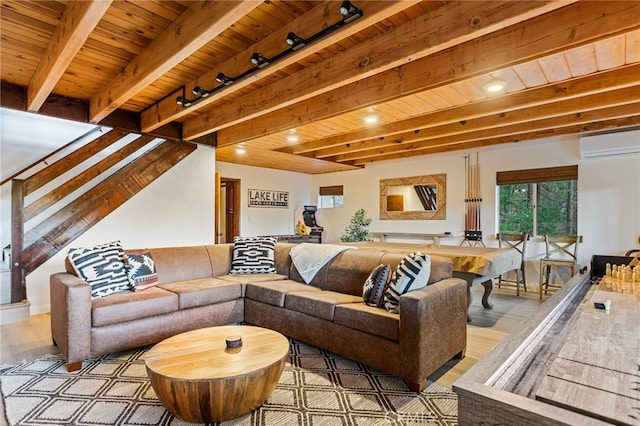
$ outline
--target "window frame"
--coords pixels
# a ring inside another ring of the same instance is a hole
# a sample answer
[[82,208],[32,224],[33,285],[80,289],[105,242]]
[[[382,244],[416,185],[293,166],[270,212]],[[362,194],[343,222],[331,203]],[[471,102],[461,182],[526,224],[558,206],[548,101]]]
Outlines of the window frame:
[[575,187],[571,191],[572,196],[575,196],[575,207],[574,216],[576,216],[575,229],[577,235],[577,203],[578,189],[577,185],[578,177],[578,165],[567,166],[508,171],[496,172],[497,208],[497,226],[498,232],[519,232],[523,231],[513,229],[505,230],[501,229],[501,191],[501,186],[521,184],[526,185],[531,185],[531,194],[532,228],[529,232],[531,236],[539,236],[544,234],[539,234],[540,214],[539,207],[539,185],[547,182],[562,181],[576,181]]
[[327,186],[319,187],[319,192],[317,204],[318,204],[318,208],[338,208],[343,207],[344,203],[344,198],[343,191],[344,193],[343,185],[336,185],[332,186]]

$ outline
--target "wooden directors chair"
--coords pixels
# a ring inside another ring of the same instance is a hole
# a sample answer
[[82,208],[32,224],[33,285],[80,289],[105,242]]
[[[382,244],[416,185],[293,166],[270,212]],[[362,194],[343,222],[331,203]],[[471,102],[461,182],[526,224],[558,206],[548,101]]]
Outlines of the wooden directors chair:
[[500,288],[503,281],[511,283],[515,283],[517,297],[520,293],[520,279],[519,274],[521,271],[522,277],[522,283],[524,291],[527,291],[526,285],[525,264],[525,256],[526,244],[529,239],[529,234],[527,233],[520,234],[506,233],[497,234],[500,249],[501,248],[511,248],[516,250],[520,253],[521,259],[519,268],[514,269],[516,276],[515,281],[511,280],[503,279],[501,274],[498,278],[498,288]]
[[540,259],[539,299],[542,299],[542,290],[544,284],[546,296],[549,285],[550,272],[552,267],[567,267],[571,268],[571,275],[572,277],[577,269],[578,246],[582,241],[582,236],[554,236],[544,235],[546,255]]

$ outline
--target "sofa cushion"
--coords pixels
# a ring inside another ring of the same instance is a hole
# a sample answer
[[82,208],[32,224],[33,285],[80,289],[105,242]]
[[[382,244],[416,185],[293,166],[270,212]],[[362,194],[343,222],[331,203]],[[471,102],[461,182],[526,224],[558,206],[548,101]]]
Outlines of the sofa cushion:
[[234,237],[234,246],[230,274],[274,273],[276,273],[274,258],[275,246],[278,238],[270,237]]
[[426,287],[430,273],[430,259],[428,255],[424,255],[419,252],[406,255],[398,265],[392,274],[390,282],[384,297],[384,307],[390,312],[395,313],[399,313],[399,304],[401,295],[411,291]]
[[285,296],[287,293],[303,291],[315,291],[320,292],[321,290],[293,280],[276,280],[278,281],[260,282],[253,282],[247,283],[245,291],[245,297],[257,301],[271,305],[280,307],[284,307],[285,303]]
[[204,278],[213,277],[212,264],[217,261],[212,258],[206,246],[182,246],[178,247],[150,248],[144,251],[150,252],[153,257],[158,274],[158,280],[159,284],[163,284]]
[[288,293],[285,297],[285,308],[294,311],[303,313],[329,321],[333,321],[334,317],[334,313],[336,305],[348,303],[362,303],[362,296],[356,296],[330,291],[304,291],[300,292]]
[[176,294],[157,287],[153,287],[141,292],[125,291],[109,295],[92,301],[92,326],[97,327],[121,323],[146,317],[170,313],[178,310],[179,299]]
[[[390,264],[390,262],[381,262],[380,260],[384,253],[380,251],[368,250],[347,250],[338,254],[320,269],[316,274],[313,280],[309,284],[320,289],[355,295],[362,297],[363,291],[363,284],[373,269],[381,263]],[[296,267],[292,263],[290,278],[304,283],[304,281]]]
[[207,245],[206,248],[208,255],[211,261],[211,272],[210,277],[216,277],[228,274],[231,268],[231,264],[233,252],[233,244],[227,243],[223,243],[221,244],[215,244]]
[[185,309],[219,303],[237,299],[241,297],[242,293],[242,288],[241,284],[215,278],[204,278],[202,279],[186,281],[159,285],[159,287],[165,290],[170,291],[178,295],[179,299],[179,309]]
[[135,291],[142,291],[158,284],[158,277],[153,258],[150,252],[145,252],[136,253],[130,252],[125,252],[127,274],[131,288]]
[[365,282],[363,288],[363,300],[367,305],[377,307],[379,308],[383,306],[384,296],[390,281],[391,274],[391,270],[390,266],[381,264],[376,267],[371,273]]
[[369,306],[363,303],[350,303],[336,306],[334,316],[334,322],[361,331],[395,341],[399,341],[399,328],[400,318],[398,314],[391,313],[384,309]]
[[83,248],[71,248],[68,252],[68,258],[75,271],[76,275],[86,281],[91,287],[91,295],[92,299],[106,296],[118,292],[131,289],[125,266],[125,258],[124,251],[119,240],[114,242]]

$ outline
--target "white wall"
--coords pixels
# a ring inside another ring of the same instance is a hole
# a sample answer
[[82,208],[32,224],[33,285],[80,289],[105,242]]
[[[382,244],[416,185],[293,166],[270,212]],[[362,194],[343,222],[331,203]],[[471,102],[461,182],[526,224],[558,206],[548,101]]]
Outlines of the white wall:
[[31,305],[31,315],[49,311],[49,277],[52,273],[64,271],[64,260],[69,247],[83,247],[121,239],[124,248],[135,248],[213,244],[214,208],[213,204],[215,164],[215,153],[214,149],[201,145],[195,151],[89,230],[26,277],[27,295]]
[[[240,179],[241,204],[240,209],[240,235],[245,236],[291,234],[295,232],[295,213],[306,204],[310,204],[311,200],[311,185],[312,177],[306,174],[255,167],[223,162],[216,162],[216,171],[220,173],[221,177]],[[248,207],[248,189],[285,191],[289,192],[289,208]],[[311,204],[316,204],[315,200]]]
[[[319,224],[324,227],[323,241],[330,243],[340,241],[340,237],[354,212],[363,207],[367,216],[373,220],[368,231],[431,233],[451,232],[461,234],[464,230],[464,204],[451,201],[464,198],[464,172],[465,162],[462,154],[444,156],[420,157],[409,160],[375,163],[359,170],[319,175],[314,176],[312,192],[317,197],[319,186],[343,185],[344,195],[344,204],[343,208],[320,209],[317,215]],[[447,201],[446,220],[379,220],[379,181],[383,179],[445,173],[447,181]]]

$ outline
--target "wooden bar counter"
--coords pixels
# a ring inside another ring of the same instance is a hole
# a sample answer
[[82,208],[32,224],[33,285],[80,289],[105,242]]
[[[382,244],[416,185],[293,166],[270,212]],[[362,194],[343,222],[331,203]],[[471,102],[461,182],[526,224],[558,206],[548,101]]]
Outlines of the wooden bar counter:
[[[239,417],[252,411],[264,403],[272,393],[280,377],[289,354],[289,342],[284,336],[272,330],[249,326],[223,326],[199,329],[173,336],[155,345],[145,356],[145,363],[152,386],[164,407],[178,418],[193,423],[219,422]],[[242,338],[242,347],[227,350],[226,338],[233,336]]]

